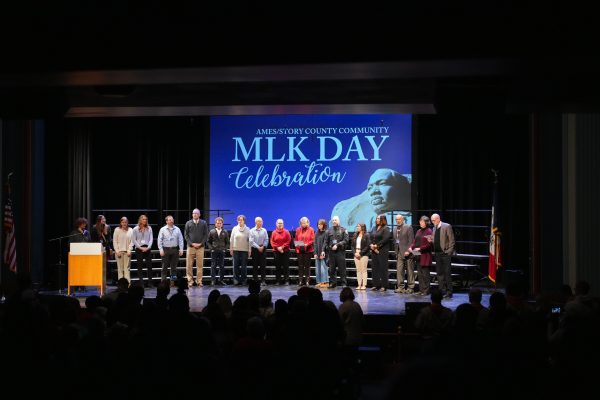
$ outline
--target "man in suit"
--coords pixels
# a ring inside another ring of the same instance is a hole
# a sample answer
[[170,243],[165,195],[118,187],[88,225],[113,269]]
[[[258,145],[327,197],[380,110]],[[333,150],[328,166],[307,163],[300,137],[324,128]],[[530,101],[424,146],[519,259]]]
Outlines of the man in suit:
[[[414,289],[415,282],[414,267],[409,249],[414,239],[414,233],[412,227],[409,225],[405,224],[405,219],[403,215],[396,215],[395,219],[396,223],[394,231],[393,230],[397,260],[397,286],[396,293],[403,293],[412,294]],[[404,287],[404,282],[405,270],[407,275],[407,288]]]
[[439,214],[433,214],[430,221],[434,224],[432,239],[434,256],[436,263],[436,270],[438,279],[439,289],[443,294],[443,298],[447,299],[452,298],[451,260],[451,256],[455,254],[455,242],[453,230],[451,225],[441,221]]

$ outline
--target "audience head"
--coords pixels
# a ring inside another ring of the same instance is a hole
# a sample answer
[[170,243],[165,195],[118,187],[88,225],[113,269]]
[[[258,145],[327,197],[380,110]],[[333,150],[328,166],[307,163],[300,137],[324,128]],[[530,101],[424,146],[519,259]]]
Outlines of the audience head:
[[489,300],[490,306],[490,310],[497,311],[504,311],[506,308],[506,296],[501,292],[496,291],[491,295]]
[[125,277],[121,278],[117,281],[117,289],[120,291],[127,291],[129,287],[129,282]]
[[185,294],[179,293],[169,298],[169,309],[173,314],[178,315],[183,315],[189,313],[189,299]]
[[256,280],[252,279],[248,281],[248,290],[249,294],[258,294],[260,291],[260,282]]
[[176,280],[175,285],[177,287],[178,291],[178,293],[185,293],[185,291],[188,287],[187,279],[183,277],[181,277]]
[[168,281],[161,281],[158,286],[157,289],[157,293],[156,297],[159,298],[167,298],[170,293],[170,285]]
[[354,300],[355,298],[355,296],[351,288],[349,287],[344,287],[340,293],[340,301],[343,303],[349,300]]
[[225,315],[231,315],[233,306],[232,304],[231,297],[227,294],[223,294],[218,297],[218,298],[216,302],[218,304],[222,311]]
[[443,296],[441,291],[437,288],[432,288],[434,289],[431,289],[430,297],[433,304],[438,304],[439,306],[442,302],[442,300]]
[[272,307],[272,293],[267,289],[263,289],[259,294],[259,307],[263,308]]
[[137,303],[139,303],[143,300],[144,296],[144,287],[138,284],[134,284],[136,285],[131,285],[129,289],[129,293],[130,299]]
[[566,284],[563,284],[560,289],[560,294],[564,299],[568,299],[572,297],[573,297],[573,292],[571,286]]
[[274,311],[277,316],[283,316],[288,314],[289,307],[286,301],[282,299],[279,299],[275,301]]
[[480,304],[482,299],[482,291],[478,288],[471,288],[469,292],[469,302],[471,303]]
[[213,289],[209,294],[207,302],[207,305],[216,304],[217,301],[220,295],[220,291],[217,289]]
[[100,297],[95,295],[87,298],[86,298],[85,302],[86,308],[91,312],[95,312],[96,308],[102,305],[102,301]]

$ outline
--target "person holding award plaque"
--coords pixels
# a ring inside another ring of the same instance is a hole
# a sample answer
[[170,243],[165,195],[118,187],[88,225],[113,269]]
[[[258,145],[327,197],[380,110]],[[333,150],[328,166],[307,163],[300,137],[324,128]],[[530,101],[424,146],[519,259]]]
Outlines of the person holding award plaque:
[[432,260],[431,247],[431,242],[429,241],[432,237],[432,232],[429,227],[430,219],[426,216],[422,216],[419,220],[420,227],[416,233],[413,241],[409,249],[412,253],[415,259],[417,266],[417,270],[419,286],[419,293],[417,294],[424,296],[429,294],[430,280],[430,268]]

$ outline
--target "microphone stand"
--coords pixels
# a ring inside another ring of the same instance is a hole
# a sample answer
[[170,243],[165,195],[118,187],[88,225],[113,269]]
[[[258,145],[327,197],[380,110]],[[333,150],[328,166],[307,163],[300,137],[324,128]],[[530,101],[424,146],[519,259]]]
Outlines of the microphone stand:
[[50,242],[57,241],[59,245],[58,263],[54,265],[58,268],[58,280],[59,294],[63,294],[62,276],[62,272],[64,265],[62,262],[62,239],[83,235],[83,233],[76,233],[78,234],[67,235],[54,238],[47,240]]

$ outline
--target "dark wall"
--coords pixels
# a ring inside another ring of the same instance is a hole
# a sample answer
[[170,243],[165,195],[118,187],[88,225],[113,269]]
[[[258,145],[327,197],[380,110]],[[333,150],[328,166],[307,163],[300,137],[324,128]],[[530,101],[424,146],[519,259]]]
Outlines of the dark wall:
[[[489,238],[490,213],[447,211],[461,209],[491,209],[492,201],[493,168],[499,172],[499,224],[502,233],[503,259],[506,268],[528,270],[529,262],[529,138],[528,115],[479,114],[421,115],[416,118],[416,131],[414,137],[414,166],[417,208],[429,216],[433,211],[442,213],[442,219],[454,225],[458,240],[487,242]],[[462,244],[457,251],[487,254],[487,243],[470,245]],[[483,228],[461,228],[460,225],[479,225]]]

